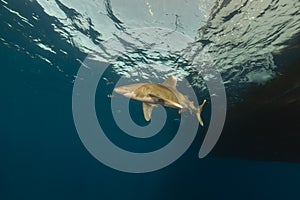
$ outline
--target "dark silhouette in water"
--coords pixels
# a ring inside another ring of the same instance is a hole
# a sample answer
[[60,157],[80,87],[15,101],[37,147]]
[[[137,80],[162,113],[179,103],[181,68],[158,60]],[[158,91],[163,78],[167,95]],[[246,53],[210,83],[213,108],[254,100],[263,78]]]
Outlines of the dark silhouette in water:
[[297,55],[300,53],[298,47],[298,52],[293,49],[293,55],[296,55],[296,59],[292,62],[288,61],[294,59],[285,55],[279,56],[285,58],[284,69],[278,77],[262,86],[254,86],[247,91],[243,96],[245,100],[241,103],[232,107],[229,109],[224,129],[220,139],[218,143],[213,150],[213,154],[221,156],[235,157],[247,159],[279,161],[296,162],[300,162],[300,77],[300,59]]

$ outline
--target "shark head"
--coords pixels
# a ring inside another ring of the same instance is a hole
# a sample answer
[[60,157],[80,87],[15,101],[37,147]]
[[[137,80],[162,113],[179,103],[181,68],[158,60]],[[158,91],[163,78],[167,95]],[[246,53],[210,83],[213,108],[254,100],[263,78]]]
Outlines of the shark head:
[[134,91],[138,88],[144,84],[131,84],[129,85],[120,86],[115,88],[114,87],[114,92],[118,93],[128,98],[133,98],[135,94]]

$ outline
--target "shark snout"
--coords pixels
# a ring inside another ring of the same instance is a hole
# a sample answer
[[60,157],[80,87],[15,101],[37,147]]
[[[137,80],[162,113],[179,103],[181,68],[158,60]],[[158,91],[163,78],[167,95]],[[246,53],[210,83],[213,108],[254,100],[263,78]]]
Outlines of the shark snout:
[[114,87],[114,92],[121,94],[124,94],[128,92],[128,91],[124,89],[121,87],[116,87],[115,89]]
[[118,93],[128,98],[132,98],[133,96],[133,92],[128,90],[129,89],[127,89],[123,87],[116,87],[118,88],[114,88],[114,92]]

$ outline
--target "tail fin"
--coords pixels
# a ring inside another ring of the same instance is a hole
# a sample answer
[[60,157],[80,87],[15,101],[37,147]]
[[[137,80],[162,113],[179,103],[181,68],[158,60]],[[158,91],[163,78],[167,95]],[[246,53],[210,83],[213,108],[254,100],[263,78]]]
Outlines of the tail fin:
[[204,100],[200,106],[199,104],[199,108],[198,106],[196,113],[196,116],[201,126],[204,126],[203,119],[202,121],[201,114],[204,104],[206,103],[206,100]]

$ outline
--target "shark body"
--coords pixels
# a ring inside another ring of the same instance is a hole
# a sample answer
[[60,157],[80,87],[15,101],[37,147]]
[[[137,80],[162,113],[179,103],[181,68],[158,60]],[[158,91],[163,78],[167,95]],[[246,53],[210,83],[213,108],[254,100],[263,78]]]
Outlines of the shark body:
[[146,122],[151,119],[152,110],[159,104],[164,106],[173,108],[178,109],[180,113],[186,110],[189,110],[190,114],[195,114],[201,126],[205,125],[201,117],[201,113],[206,100],[204,100],[202,104],[197,107],[194,104],[194,102],[190,101],[187,97],[177,90],[176,86],[177,80],[175,77],[171,76],[161,84],[151,83],[141,83],[126,85],[114,88],[114,91],[125,96],[126,97],[137,100],[142,102],[143,111]]

